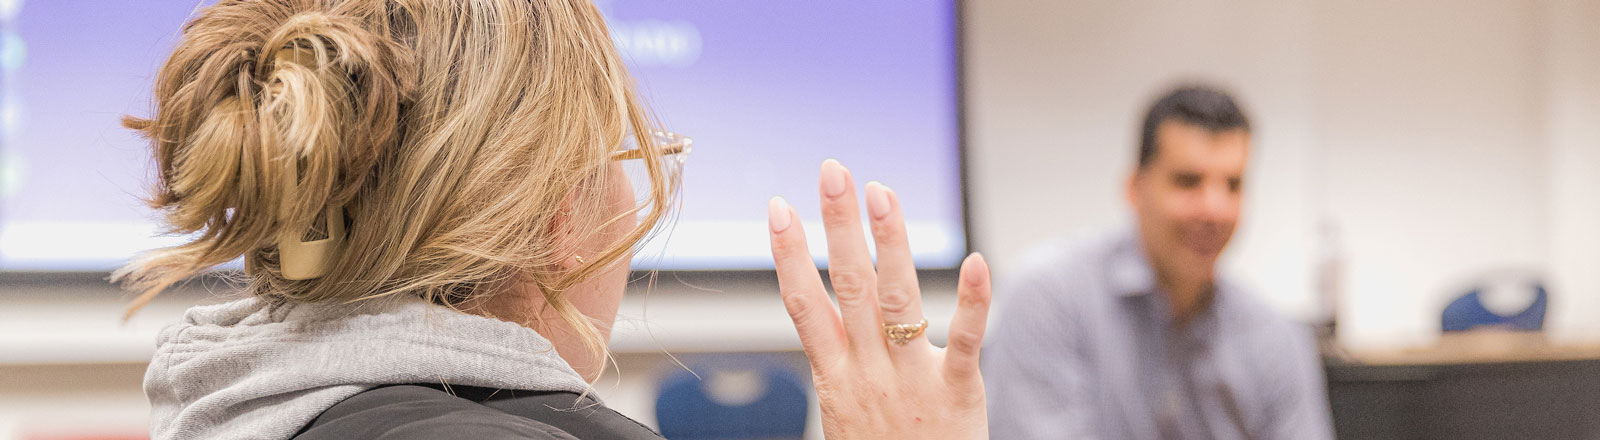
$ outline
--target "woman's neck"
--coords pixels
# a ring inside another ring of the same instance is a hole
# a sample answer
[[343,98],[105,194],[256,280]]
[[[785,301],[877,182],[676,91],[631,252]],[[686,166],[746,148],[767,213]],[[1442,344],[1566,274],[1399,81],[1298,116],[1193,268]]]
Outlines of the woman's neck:
[[[492,293],[468,300],[460,307],[464,312],[515,323],[535,331],[550,341],[562,358],[587,381],[591,383],[598,379],[604,369],[604,357],[596,355],[585,342],[581,334],[562,318],[557,310],[550,306],[542,291],[534,282],[517,282],[505,286]],[[606,319],[603,324],[596,322],[596,329],[599,333],[602,341],[609,341],[611,319]],[[590,312],[576,301],[572,301],[580,312]],[[593,322],[598,321],[590,313],[584,313]],[[614,317],[616,308],[612,307],[608,316]]]

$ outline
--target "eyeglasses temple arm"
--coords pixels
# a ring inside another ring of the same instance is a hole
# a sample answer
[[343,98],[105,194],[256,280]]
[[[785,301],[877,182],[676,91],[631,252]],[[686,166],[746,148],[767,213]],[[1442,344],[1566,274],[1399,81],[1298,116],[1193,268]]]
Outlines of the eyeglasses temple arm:
[[[628,150],[620,150],[612,152],[609,160],[616,161],[640,159],[645,158],[646,150],[640,149],[630,149]],[[663,145],[660,150],[660,155],[672,155],[681,153],[685,147],[682,142],[676,142],[671,144]]]

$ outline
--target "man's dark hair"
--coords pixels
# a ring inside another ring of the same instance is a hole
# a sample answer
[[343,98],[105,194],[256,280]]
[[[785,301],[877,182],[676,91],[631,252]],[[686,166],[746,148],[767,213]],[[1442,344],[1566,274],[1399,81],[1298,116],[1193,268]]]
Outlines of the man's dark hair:
[[1156,136],[1157,130],[1162,122],[1173,120],[1200,127],[1214,133],[1236,130],[1250,131],[1249,120],[1230,95],[1218,88],[1204,85],[1185,85],[1168,92],[1152,104],[1144,120],[1141,136],[1138,161],[1138,168],[1143,169],[1153,161],[1158,151]]

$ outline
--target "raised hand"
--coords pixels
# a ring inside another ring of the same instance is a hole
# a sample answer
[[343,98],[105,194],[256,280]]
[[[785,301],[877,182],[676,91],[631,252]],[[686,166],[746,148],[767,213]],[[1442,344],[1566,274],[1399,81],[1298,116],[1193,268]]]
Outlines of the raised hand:
[[950,324],[947,348],[932,346],[925,334],[930,325],[922,315],[920,290],[907,239],[899,200],[890,188],[874,182],[866,186],[867,207],[878,255],[876,269],[866,246],[853,180],[847,168],[831,159],[822,163],[820,182],[821,204],[828,246],[829,276],[839,303],[834,309],[811,257],[797,213],[780,197],[769,201],[769,233],[782,296],[809,359],[822,412],[823,432],[828,439],[983,439],[988,437],[984,390],[979,370],[979,355],[991,294],[989,269],[980,254],[969,255],[961,265],[958,290],[959,306]]

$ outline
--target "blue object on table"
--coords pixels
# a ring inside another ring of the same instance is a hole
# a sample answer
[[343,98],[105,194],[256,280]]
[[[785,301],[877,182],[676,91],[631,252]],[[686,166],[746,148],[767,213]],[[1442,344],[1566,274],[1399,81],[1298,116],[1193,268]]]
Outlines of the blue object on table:
[[1483,306],[1480,298],[1482,287],[1476,288],[1453,301],[1444,310],[1442,316],[1442,326],[1444,331],[1464,331],[1483,326],[1494,326],[1527,331],[1540,331],[1542,327],[1547,306],[1547,292],[1542,284],[1535,282],[1531,284],[1535,292],[1534,301],[1525,309],[1515,315],[1503,316],[1494,313]]
[[[788,368],[743,361],[701,363],[694,369],[707,379],[702,380],[688,371],[675,371],[662,381],[656,404],[657,421],[662,435],[670,440],[753,439],[802,439],[808,416],[808,400],[804,385]],[[738,375],[744,379],[759,378],[753,382],[760,390],[759,396],[732,404],[714,395],[709,384],[723,374]]]

